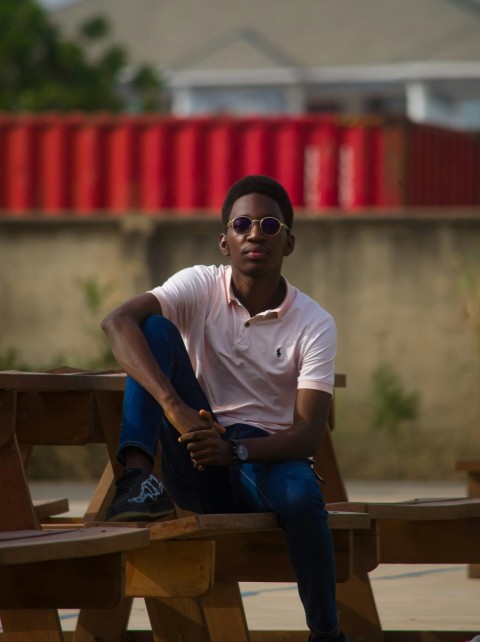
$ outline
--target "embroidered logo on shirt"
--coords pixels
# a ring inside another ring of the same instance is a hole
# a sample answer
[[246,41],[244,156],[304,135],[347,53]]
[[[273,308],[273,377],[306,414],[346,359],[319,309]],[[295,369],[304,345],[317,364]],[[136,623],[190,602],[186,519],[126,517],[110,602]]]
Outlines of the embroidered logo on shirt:
[[282,346],[278,346],[275,351],[275,355],[277,359],[280,359],[282,355]]

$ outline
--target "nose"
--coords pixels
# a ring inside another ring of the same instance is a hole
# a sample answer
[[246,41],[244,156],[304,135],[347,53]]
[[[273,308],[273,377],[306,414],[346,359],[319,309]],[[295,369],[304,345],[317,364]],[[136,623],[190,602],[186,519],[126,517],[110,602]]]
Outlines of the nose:
[[260,220],[252,219],[252,224],[247,236],[251,237],[258,238],[256,237],[264,238],[265,236],[262,231],[261,226],[261,222]]

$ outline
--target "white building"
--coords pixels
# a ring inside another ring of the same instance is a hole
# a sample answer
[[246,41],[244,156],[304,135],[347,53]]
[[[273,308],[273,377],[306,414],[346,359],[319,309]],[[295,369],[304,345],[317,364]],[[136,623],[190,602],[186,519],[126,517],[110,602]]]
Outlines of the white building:
[[480,129],[480,2],[476,0],[241,0],[79,0],[52,12],[55,21],[69,33],[87,17],[101,13],[111,20],[116,40],[127,46],[132,62],[148,62],[157,66],[164,75],[170,111],[179,115],[206,113],[261,114],[286,114],[324,111],[358,115],[365,114],[406,115],[415,122],[431,122],[463,128]]

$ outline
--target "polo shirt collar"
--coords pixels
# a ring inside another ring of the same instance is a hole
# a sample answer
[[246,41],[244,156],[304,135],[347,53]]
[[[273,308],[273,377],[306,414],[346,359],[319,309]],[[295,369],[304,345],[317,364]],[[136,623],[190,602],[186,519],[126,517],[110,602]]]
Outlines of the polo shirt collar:
[[[282,277],[286,286],[286,295],[280,306],[271,310],[266,310],[254,316],[254,318],[281,318],[286,314],[292,305],[296,295],[296,288],[293,287],[283,275]],[[225,270],[225,291],[228,304],[235,304],[243,307],[243,306],[234,294],[232,284],[232,271],[231,266],[227,266]]]

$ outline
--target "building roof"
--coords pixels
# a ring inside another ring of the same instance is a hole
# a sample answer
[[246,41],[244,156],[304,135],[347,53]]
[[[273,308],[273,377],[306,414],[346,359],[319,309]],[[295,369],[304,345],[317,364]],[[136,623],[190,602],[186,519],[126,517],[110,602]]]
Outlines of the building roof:
[[166,70],[179,71],[281,69],[306,69],[390,65],[404,65],[412,63],[467,63],[480,62],[480,2],[476,0],[244,0],[104,0],[78,0],[70,5],[51,12],[54,20],[68,32],[85,19],[98,14],[105,14],[111,21],[116,40],[127,47],[132,63],[148,62]]

